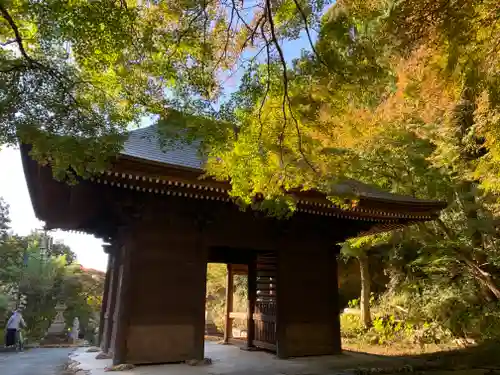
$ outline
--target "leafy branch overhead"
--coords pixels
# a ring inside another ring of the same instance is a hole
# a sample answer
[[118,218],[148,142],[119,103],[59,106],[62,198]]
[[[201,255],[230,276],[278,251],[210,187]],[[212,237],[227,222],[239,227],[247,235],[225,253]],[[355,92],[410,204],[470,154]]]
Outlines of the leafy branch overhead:
[[[132,125],[138,123],[141,115],[159,115],[166,118],[173,108],[204,116],[215,116],[212,106],[223,94],[225,76],[247,66],[250,60],[256,61],[263,49],[267,52],[266,60],[271,63],[284,40],[297,38],[303,23],[317,25],[323,2],[302,5],[294,1],[302,16],[295,15],[292,2],[275,3],[268,0],[248,4],[234,1],[213,2],[208,0],[187,2],[168,1],[146,2],[105,0],[97,2],[31,1],[3,1],[0,7],[0,74],[2,78],[1,124],[0,134],[2,143],[14,143],[18,137],[35,145],[35,153],[43,160],[50,158],[56,169],[76,167],[78,173],[84,173],[83,166],[97,167],[102,160],[94,160],[97,153],[105,159],[117,151],[123,132]],[[286,64],[282,51],[279,55],[284,68]],[[76,149],[77,157],[68,151]]]
[[[491,191],[497,191],[498,149],[498,57],[499,53],[498,2],[407,0],[338,1],[332,4],[322,0],[270,0],[112,1],[11,0],[0,3],[0,143],[13,144],[17,139],[34,144],[34,154],[40,161],[50,161],[57,174],[71,169],[81,175],[104,167],[106,161],[119,151],[125,131],[140,123],[145,116],[155,119],[164,138],[201,139],[208,157],[207,174],[233,182],[233,193],[249,204],[257,192],[269,201],[282,200],[284,192],[292,188],[314,188],[332,194],[336,182],[348,176],[394,191],[430,198],[447,198],[449,192],[433,178],[438,175],[478,182]],[[294,50],[304,48],[300,56]]]

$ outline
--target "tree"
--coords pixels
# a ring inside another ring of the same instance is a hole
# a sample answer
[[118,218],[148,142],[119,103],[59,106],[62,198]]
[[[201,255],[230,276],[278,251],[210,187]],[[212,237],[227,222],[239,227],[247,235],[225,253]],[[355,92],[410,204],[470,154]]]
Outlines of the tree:
[[[174,1],[145,2],[109,0],[99,2],[47,0],[41,1],[11,0],[0,5],[0,71],[2,87],[0,144],[15,143],[17,139],[33,145],[32,153],[41,162],[50,162],[59,177],[70,169],[83,177],[90,171],[102,169],[106,161],[119,150],[126,127],[138,123],[142,116],[160,116],[165,120],[181,108],[186,113],[219,120],[225,117],[222,113],[215,113],[210,107],[222,96],[227,74],[234,73],[238,66],[247,66],[264,54],[264,59],[270,62],[277,58],[286,69],[281,42],[298,38],[303,29],[310,38],[311,29],[318,24],[324,1],[305,2],[294,0],[283,2],[264,0],[249,4],[228,1],[212,2],[204,0],[181,4]],[[206,133],[225,135],[229,126],[217,120]]]
[[348,258],[353,256],[359,264],[361,284],[360,298],[361,316],[363,324],[366,330],[372,326],[372,319],[370,310],[371,298],[371,276],[369,266],[369,251],[372,250],[378,246],[386,244],[390,237],[389,235],[385,234],[366,236],[348,240],[342,244],[341,251],[342,255]]
[[3,242],[6,236],[8,231],[10,228],[9,223],[10,225],[9,212],[9,207],[5,202],[0,196],[0,239],[1,243]]
[[[463,162],[454,163],[453,172],[479,181],[485,189],[495,190],[497,116],[497,61],[496,2],[407,0],[399,3],[385,0],[337,2],[325,13],[326,2],[298,0],[281,1],[261,0],[250,3],[193,1],[187,5],[169,1],[144,2],[109,0],[99,2],[46,0],[34,2],[27,0],[10,0],[0,8],[2,54],[0,64],[3,79],[1,143],[12,143],[18,138],[34,145],[33,155],[43,162],[50,162],[59,177],[71,170],[82,176],[105,167],[105,161],[119,150],[124,130],[144,116],[155,118],[163,138],[203,139],[204,151],[208,157],[207,172],[214,177],[232,180],[233,194],[249,205],[256,193],[263,193],[266,200],[293,210],[294,201],[285,195],[288,188],[314,188],[331,195],[334,182],[353,174],[353,166],[364,164],[357,151],[371,135],[383,133],[399,119],[402,126],[412,125],[412,130],[438,147],[435,161],[442,166],[462,150]],[[309,51],[290,64],[284,45],[301,37],[309,41]],[[224,90],[229,74],[241,77],[240,88],[232,95]],[[415,111],[426,114],[413,122]],[[420,100],[422,89],[427,91],[427,100]],[[429,18],[429,28],[420,26]],[[454,126],[461,117],[463,126]]]
[[74,263],[76,260],[76,254],[72,251],[70,247],[61,242],[56,242],[51,245],[49,255],[55,257],[64,256],[65,260],[68,265]]
[[27,297],[27,303],[23,313],[25,319],[29,329],[29,337],[40,339],[45,333],[55,315],[55,307],[61,296],[61,292],[63,287],[63,281],[65,261],[63,257],[55,258],[46,258],[35,243],[31,243],[27,251],[28,257],[19,279],[19,292]]
[[[28,334],[31,339],[39,339],[44,335],[54,317],[56,304],[63,299],[67,305],[66,317],[70,325],[75,316],[80,317],[82,331],[88,333],[88,339],[93,339],[93,330],[98,324],[96,316],[101,307],[103,289],[104,285],[104,276],[102,272],[85,270],[73,263],[76,258],[70,248],[62,243],[55,243],[48,253],[40,248],[42,232],[34,232],[27,236],[19,236],[6,231],[0,244],[0,321],[8,317],[12,309],[18,306],[21,294],[27,299],[23,314],[28,326]],[[7,213],[2,219],[7,223],[8,219]]]
[[80,327],[80,331],[89,341],[94,342],[95,338],[95,330],[99,325],[98,314],[102,306],[102,297],[104,290],[104,280],[105,276],[103,272],[93,270],[85,269],[78,265],[70,265],[65,268],[64,280],[61,295],[67,307],[65,314],[65,318],[67,326],[72,326],[75,317],[79,317]]

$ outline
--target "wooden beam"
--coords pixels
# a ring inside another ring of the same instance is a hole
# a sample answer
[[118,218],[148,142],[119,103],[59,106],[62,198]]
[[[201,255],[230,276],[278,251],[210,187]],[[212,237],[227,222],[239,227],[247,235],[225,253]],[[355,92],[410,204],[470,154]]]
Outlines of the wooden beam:
[[229,314],[230,318],[234,319],[238,319],[247,320],[248,318],[248,314],[245,312],[232,312]]
[[225,319],[224,342],[227,345],[232,337],[232,325],[233,319],[231,318],[231,314],[233,310],[233,302],[234,282],[233,267],[230,263],[227,266],[226,295],[226,300]]

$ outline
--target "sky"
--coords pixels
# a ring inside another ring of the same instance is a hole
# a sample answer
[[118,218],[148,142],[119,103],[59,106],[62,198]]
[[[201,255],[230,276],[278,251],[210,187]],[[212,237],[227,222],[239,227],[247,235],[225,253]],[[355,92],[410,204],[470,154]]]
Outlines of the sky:
[[[37,229],[42,229],[44,224],[35,217],[25,179],[19,150],[14,148],[0,148],[0,175],[2,179],[0,183],[0,195],[10,206],[11,229],[19,235],[26,235]],[[84,267],[105,271],[107,266],[107,257],[102,248],[102,241],[90,235],[60,231],[51,231],[50,235],[57,241],[62,241],[76,253],[78,262]],[[287,62],[299,57],[302,49],[309,49],[311,45],[304,34],[299,39],[285,44],[283,48]],[[234,83],[233,80],[230,91],[237,88],[240,74]],[[313,31],[313,41],[317,37]],[[147,121],[140,125],[145,126]]]
[[[33,210],[25,179],[19,150],[12,148],[3,148],[0,152],[0,176],[2,176],[2,181],[0,181],[0,197],[3,197],[10,207],[11,226],[14,232],[21,235],[26,235],[34,230],[43,228],[43,223],[36,218]],[[78,262],[85,267],[105,271],[107,264],[107,257],[102,248],[102,241],[90,235],[81,234],[59,231],[53,231],[51,234],[55,241],[62,241],[67,245],[76,253]]]

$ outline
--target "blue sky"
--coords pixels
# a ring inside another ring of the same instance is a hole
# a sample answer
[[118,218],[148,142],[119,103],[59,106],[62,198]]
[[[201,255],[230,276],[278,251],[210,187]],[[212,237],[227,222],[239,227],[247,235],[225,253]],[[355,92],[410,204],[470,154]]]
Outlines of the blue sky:
[[[34,214],[24,176],[19,150],[12,148],[4,148],[0,150],[0,174],[3,179],[0,184],[0,195],[10,206],[10,216],[12,221],[11,225],[14,232],[23,235],[29,234],[31,231],[43,228],[43,222],[38,221]],[[53,231],[51,234],[56,241],[61,241],[68,245],[77,255],[78,262],[85,267],[105,271],[107,262],[107,256],[102,249],[102,242],[90,235],[59,231]],[[310,49],[309,42],[303,35],[300,39],[286,43],[283,47],[286,58],[289,62],[295,58],[300,57],[301,49]],[[227,87],[230,91],[235,89],[238,84],[237,78],[232,83],[231,88]]]

